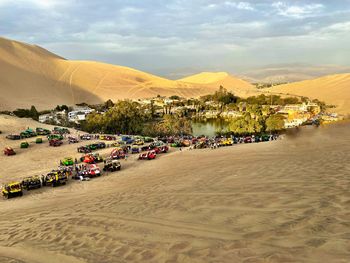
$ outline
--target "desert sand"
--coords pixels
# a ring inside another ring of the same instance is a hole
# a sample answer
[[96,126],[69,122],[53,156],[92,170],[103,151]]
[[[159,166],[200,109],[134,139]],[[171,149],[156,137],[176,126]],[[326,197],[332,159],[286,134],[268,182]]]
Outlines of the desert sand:
[[350,114],[350,74],[339,74],[335,75],[331,75],[320,78],[298,82],[293,83],[284,85],[277,86],[268,90],[273,93],[280,93],[293,95],[304,96],[315,99],[318,99],[327,103],[328,104],[338,106],[335,110],[336,112],[344,114]]
[[[32,263],[63,262],[73,263],[84,262],[310,262],[348,262],[350,255],[350,183],[349,179],[350,123],[336,125],[302,129],[275,142],[233,146],[216,150],[173,151],[152,161],[136,161],[134,157],[122,162],[122,171],[104,176],[88,182],[71,182],[66,186],[53,189],[47,188],[26,193],[23,197],[0,201],[0,262],[28,262]],[[46,172],[52,165],[57,166],[60,157],[75,154],[75,146],[66,145],[56,148],[50,148],[46,145],[32,145],[26,150],[18,150],[18,156],[8,157],[1,155],[0,160],[3,168],[0,177],[1,183],[28,174]],[[0,115],[1,128],[5,133],[0,136],[0,147],[13,142],[3,139],[7,132],[28,126],[35,127],[33,121]]]
[[[94,104],[109,100],[147,98],[162,95],[166,96],[177,95],[190,98],[212,93],[219,88],[220,83],[192,83],[170,80],[130,68],[91,61],[73,61],[64,59],[40,47],[16,41],[0,38],[0,110],[11,110],[21,107],[29,107],[34,104],[40,110],[50,109],[59,104],[65,104],[72,105],[83,102]],[[231,76],[227,76],[224,82],[226,89],[234,91],[237,95],[246,96],[255,92],[255,88],[249,83]]]

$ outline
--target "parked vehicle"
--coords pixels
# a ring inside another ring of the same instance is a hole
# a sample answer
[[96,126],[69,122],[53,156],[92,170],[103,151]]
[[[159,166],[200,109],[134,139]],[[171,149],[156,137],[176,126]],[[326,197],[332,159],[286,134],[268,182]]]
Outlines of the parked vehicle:
[[86,146],[81,146],[77,148],[77,151],[80,153],[91,153],[91,149]]
[[102,149],[106,148],[106,143],[104,142],[100,142],[96,143],[96,145],[98,149]]
[[134,147],[131,149],[131,153],[133,154],[137,154],[140,153],[140,148],[138,147]]
[[5,147],[4,152],[4,154],[8,156],[15,155],[16,155],[16,152],[12,149],[14,148],[9,147]]
[[141,151],[148,151],[152,149],[148,146],[143,146],[142,148],[141,146]]
[[244,143],[252,143],[252,137],[245,137],[243,140]]
[[21,141],[20,148],[28,148],[29,147],[29,143],[25,141],[23,141],[22,143]]
[[114,159],[124,159],[125,157],[125,153],[121,148],[117,148],[113,150],[112,151],[110,155],[111,158]]
[[149,143],[154,141],[154,139],[150,137],[144,137],[144,142]]
[[69,166],[74,165],[74,162],[72,157],[66,157],[62,160],[62,164],[65,166]]
[[158,147],[159,151],[159,153],[167,153],[169,149],[169,147],[165,145],[163,146]]
[[61,127],[54,127],[54,130],[53,131],[60,134],[70,134],[70,133],[69,129]]
[[121,146],[120,142],[114,142],[110,145],[113,147],[120,147]]
[[182,147],[182,143],[178,141],[177,141],[173,143],[169,146],[174,147]]
[[91,164],[95,163],[95,159],[93,155],[92,154],[88,154],[86,155],[85,155],[80,158],[81,162],[88,163],[86,164]]
[[122,136],[122,141],[123,141],[127,144],[131,144],[135,141],[134,140],[132,137],[128,136]]
[[103,162],[104,161],[103,157],[98,154],[100,153],[93,153],[92,156],[94,159],[95,163]]
[[69,144],[74,143],[78,143],[79,142],[77,138],[73,137],[69,136],[71,137],[68,137],[68,140]]
[[182,146],[187,147],[189,147],[191,143],[191,141],[186,139],[187,140],[184,140],[181,142]]
[[109,160],[106,160],[103,170],[106,171],[112,172],[116,171],[121,170],[121,165],[119,161],[115,160],[107,159]]
[[6,136],[7,139],[14,140],[20,140],[21,138],[21,136],[17,134],[10,134]]
[[20,182],[13,182],[11,183],[5,184],[2,189],[2,193],[4,197],[8,199],[14,197],[18,196],[22,196],[23,195],[23,191],[22,186]]
[[23,188],[29,191],[30,190],[34,189],[41,188],[41,181],[39,176],[30,176],[32,177],[27,177],[22,180],[22,184],[21,182]]
[[144,144],[144,141],[140,139],[136,139],[133,143],[133,145],[139,145],[140,146]]
[[56,139],[53,139],[49,141],[49,146],[57,147],[62,145],[64,143],[60,140]]
[[63,140],[63,136],[60,134],[51,134],[47,136],[48,140]]
[[87,134],[83,134],[85,135],[81,135],[80,138],[82,140],[92,140],[93,139],[93,135]]
[[116,137],[114,136],[105,135],[101,135],[98,137],[102,140],[106,140],[109,141],[116,140]]
[[29,138],[37,136],[36,132],[33,130],[29,128],[28,129],[20,133],[20,137],[23,138]]
[[142,153],[139,155],[139,159],[142,160],[148,160],[155,159],[156,157],[156,152],[154,151],[150,151],[148,152]]
[[87,167],[87,169],[82,173],[86,176],[90,178],[101,176],[101,171],[97,164],[92,164]]
[[37,135],[47,135],[51,134],[51,131],[50,130],[38,127],[37,126],[36,131]]
[[223,138],[225,139],[221,139],[219,143],[220,146],[232,146],[233,144],[233,140],[230,138]]
[[67,183],[68,179],[68,177],[66,173],[59,171],[52,171],[45,176],[44,180],[43,185],[48,186],[56,187],[57,186],[64,185]]
[[85,146],[87,147],[92,151],[98,149],[98,145],[96,144],[90,144]]
[[43,141],[41,137],[40,137],[36,138],[36,139],[35,143],[38,144],[44,143],[43,142]]

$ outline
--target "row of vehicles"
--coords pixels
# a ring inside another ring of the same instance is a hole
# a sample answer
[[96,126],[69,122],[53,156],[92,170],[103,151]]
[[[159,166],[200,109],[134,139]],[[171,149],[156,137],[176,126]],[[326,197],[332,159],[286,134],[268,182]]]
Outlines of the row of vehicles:
[[[38,189],[45,186],[51,187],[55,187],[65,185],[68,181],[69,176],[72,176],[72,179],[82,180],[86,181],[92,178],[101,176],[101,170],[97,164],[93,163],[84,165],[84,167],[73,174],[72,169],[54,170],[42,177],[38,176],[32,176],[24,178],[22,181],[17,181],[6,184],[2,187],[2,195],[7,199],[19,196],[23,196],[24,190],[31,191],[29,190]],[[112,172],[121,170],[121,165],[119,161],[108,158],[104,163],[105,163],[103,170],[107,172]],[[72,158],[65,158],[64,162],[68,165],[71,165],[73,161]]]
[[269,141],[274,140],[278,137],[276,135],[262,134],[263,135],[242,136],[222,137],[208,138],[204,136],[200,137],[196,137],[186,136],[182,138],[168,137],[160,138],[160,140],[166,143],[169,143],[171,147],[188,147],[192,145],[196,148],[205,148],[210,146],[214,144],[221,147],[226,146],[232,146],[233,144],[248,143],[254,143]]
[[39,135],[51,135],[56,134],[61,135],[66,134],[70,134],[70,133],[69,129],[61,127],[53,127],[55,128],[51,131],[47,129],[39,127],[38,126],[35,130],[30,128],[27,129],[23,131],[18,134],[11,134],[6,136],[7,139],[14,140],[18,140],[26,138],[30,138],[35,137]]
[[8,199],[13,197],[22,196],[24,190],[28,190],[27,191],[40,188],[44,186],[50,186],[55,187],[61,185],[65,185],[68,180],[69,171],[61,171],[57,170],[49,173],[41,178],[38,176],[25,177],[22,181],[17,181],[6,184],[2,187],[2,193],[5,198]]
[[87,145],[78,147],[77,150],[80,153],[90,153],[94,150],[102,149],[106,148],[106,146],[105,142],[96,142],[98,143],[94,143]]

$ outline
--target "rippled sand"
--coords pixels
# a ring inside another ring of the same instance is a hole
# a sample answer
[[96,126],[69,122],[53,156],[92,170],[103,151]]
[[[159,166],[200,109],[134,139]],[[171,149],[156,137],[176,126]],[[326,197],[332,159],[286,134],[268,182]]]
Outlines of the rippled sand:
[[182,262],[350,262],[350,124],[320,128],[307,128],[280,141],[250,145],[242,145],[216,150],[202,150],[177,152],[162,156],[158,160],[146,162],[128,160],[123,171],[88,182],[76,182],[64,187],[31,193],[21,198],[0,202],[0,262]]

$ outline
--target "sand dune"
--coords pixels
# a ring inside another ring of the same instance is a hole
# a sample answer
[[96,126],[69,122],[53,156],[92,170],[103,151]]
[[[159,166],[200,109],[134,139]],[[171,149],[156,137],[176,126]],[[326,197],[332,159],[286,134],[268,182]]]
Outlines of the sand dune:
[[[115,101],[119,99],[152,97],[158,95],[179,95],[185,97],[195,97],[214,92],[222,83],[189,83],[170,80],[130,68],[90,61],[72,61],[66,60],[40,47],[6,39],[0,37],[0,101],[0,110],[9,110],[34,105],[41,109],[49,109],[58,104],[66,104],[71,105],[82,102],[97,103],[111,99]],[[250,84],[228,76],[223,84],[230,90],[234,89],[237,94],[245,95],[248,89],[254,91]]]
[[[349,124],[343,124],[338,126],[328,126],[317,129],[303,129],[298,133],[276,142],[234,146],[216,150],[174,151],[153,161],[137,161],[132,157],[123,163],[122,171],[87,182],[70,182],[67,186],[33,191],[20,198],[9,200],[0,200],[0,261],[36,263],[59,262],[77,263],[86,262],[302,262],[347,262],[350,257],[349,246],[350,197],[349,188]],[[2,182],[31,173],[45,172],[63,156],[74,154],[74,146],[66,145],[56,148],[50,148],[46,145],[34,145],[29,149],[18,150],[19,154],[13,157],[0,156],[3,169],[0,178]],[[10,127],[1,127],[5,132],[0,138],[1,148],[5,142],[3,135],[23,125],[37,126],[33,122],[0,115],[0,123],[14,125]],[[17,167],[24,162],[28,168]]]
[[346,114],[350,114],[350,74],[339,74],[335,75],[331,75],[316,79],[299,82],[283,85],[277,86],[268,90],[271,92],[275,92],[279,93],[290,94],[308,97],[318,99],[332,105],[336,105],[337,107],[336,111],[340,113]]
[[237,95],[245,97],[247,96],[254,95],[256,91],[251,84],[241,79],[235,77],[225,72],[203,72],[198,74],[187,77],[179,80],[179,81],[183,82],[196,84],[205,85],[209,87],[211,86],[218,87],[223,86],[228,90],[235,93]]

